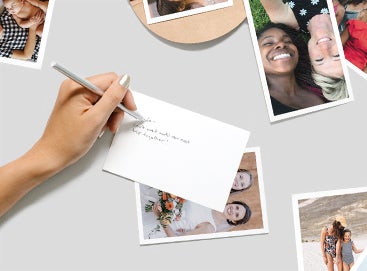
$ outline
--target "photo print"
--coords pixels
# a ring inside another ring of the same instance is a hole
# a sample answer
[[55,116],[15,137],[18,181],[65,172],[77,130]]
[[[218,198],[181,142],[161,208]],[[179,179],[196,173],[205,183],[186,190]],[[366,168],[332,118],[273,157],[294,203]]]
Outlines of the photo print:
[[359,188],[292,195],[296,243],[298,260],[298,270],[303,271],[326,270],[324,271],[337,270],[349,271],[353,267],[355,262],[361,255],[367,245],[367,218],[366,214],[367,206],[367,187]]
[[171,20],[184,17],[211,11],[232,6],[233,4],[233,0],[168,0],[143,0],[145,13],[147,22],[149,24],[151,24]]
[[217,238],[239,236],[268,233],[268,228],[262,172],[260,152],[260,148],[248,148],[243,155],[239,168],[235,175],[231,191],[229,193],[228,200],[223,212],[219,212],[201,205],[195,203],[145,185],[136,183],[136,196],[140,243],[141,245]]
[[34,68],[41,68],[46,44],[47,37],[50,25],[52,10],[53,10],[54,0],[47,1],[45,0],[0,0],[0,62]]
[[351,68],[359,74],[366,78],[367,68],[367,0],[333,0],[334,11],[343,47],[345,57]]
[[245,0],[245,5],[247,12],[248,20],[256,56],[269,116],[271,122],[282,120],[342,104],[353,100],[348,73],[335,18],[328,13],[332,5],[325,0],[296,0],[284,2],[280,0]]

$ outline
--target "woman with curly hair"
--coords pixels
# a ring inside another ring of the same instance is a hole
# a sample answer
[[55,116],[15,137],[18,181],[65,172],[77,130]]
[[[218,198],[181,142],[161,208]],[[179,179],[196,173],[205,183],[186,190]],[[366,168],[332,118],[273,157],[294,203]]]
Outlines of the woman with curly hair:
[[326,102],[319,87],[314,84],[311,74],[311,67],[308,55],[307,46],[305,42],[296,30],[284,24],[270,23],[257,32],[257,38],[265,74],[271,99],[274,115],[277,115],[322,104]]

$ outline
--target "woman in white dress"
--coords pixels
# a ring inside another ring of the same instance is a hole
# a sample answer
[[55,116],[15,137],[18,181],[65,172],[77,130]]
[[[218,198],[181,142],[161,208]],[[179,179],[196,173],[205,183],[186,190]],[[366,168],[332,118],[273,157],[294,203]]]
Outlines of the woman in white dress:
[[[244,224],[251,218],[251,210],[248,205],[240,201],[235,201],[226,205],[223,212],[219,212],[190,201],[185,201],[182,208],[182,214],[179,220],[174,220],[168,225],[164,227],[160,226],[157,218],[160,214],[162,210],[158,200],[158,194],[156,189],[141,185],[140,184],[140,189],[143,218],[143,225],[145,238],[151,238],[168,237],[188,235],[213,233],[215,232],[227,230],[236,225]],[[153,206],[153,212],[145,212],[144,205],[150,201],[156,202]]]

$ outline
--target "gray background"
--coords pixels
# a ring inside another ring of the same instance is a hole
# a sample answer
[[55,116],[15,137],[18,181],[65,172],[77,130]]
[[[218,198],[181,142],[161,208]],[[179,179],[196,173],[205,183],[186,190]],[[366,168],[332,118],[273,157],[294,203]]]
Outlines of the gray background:
[[131,74],[131,89],[251,131],[248,147],[259,146],[261,151],[270,234],[158,245],[142,246],[138,245],[138,236],[134,184],[101,170],[112,136],[107,133],[84,158],[30,193],[0,220],[0,270],[297,270],[297,263],[291,194],[365,186],[365,156],[367,134],[365,126],[367,93],[365,80],[350,70],[355,102],[270,125],[247,22],[243,23],[233,32],[220,39],[200,45],[180,45],[168,42],[150,33],[140,22],[125,0],[81,1],[56,1],[42,70],[37,70],[0,63],[1,97],[0,164],[16,158],[30,148],[42,133],[63,77],[48,65],[55,60],[84,76],[110,71]]

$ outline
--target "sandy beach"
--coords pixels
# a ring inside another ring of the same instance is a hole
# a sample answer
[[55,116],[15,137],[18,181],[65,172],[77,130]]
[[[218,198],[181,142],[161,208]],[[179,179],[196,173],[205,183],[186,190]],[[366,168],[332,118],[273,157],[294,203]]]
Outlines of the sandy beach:
[[[318,242],[306,242],[302,244],[303,249],[303,253],[304,271],[327,271],[326,265],[324,263],[321,256],[320,247],[320,243]],[[364,236],[359,238],[357,237],[352,239],[354,242],[357,248],[363,248],[367,247],[367,236]],[[354,254],[354,257],[355,263],[361,254]],[[337,271],[337,269],[335,266],[335,271]]]

